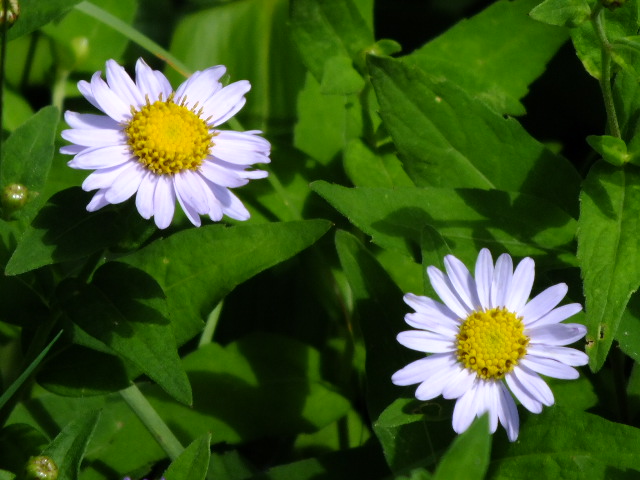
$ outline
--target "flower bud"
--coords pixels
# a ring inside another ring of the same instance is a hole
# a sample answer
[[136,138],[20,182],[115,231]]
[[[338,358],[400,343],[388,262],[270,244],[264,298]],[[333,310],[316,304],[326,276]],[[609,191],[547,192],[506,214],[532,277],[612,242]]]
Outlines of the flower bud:
[[23,184],[14,183],[7,186],[3,189],[0,198],[0,203],[6,215],[7,216],[16,211],[21,209],[27,203],[29,191]]
[[58,468],[53,459],[47,456],[36,456],[30,458],[26,466],[25,475],[25,480],[56,480],[58,477]]
[[[0,25],[7,23],[7,28],[10,28],[17,20],[19,16],[20,12],[20,8],[18,0],[0,0]],[[6,9],[4,8],[6,4]]]

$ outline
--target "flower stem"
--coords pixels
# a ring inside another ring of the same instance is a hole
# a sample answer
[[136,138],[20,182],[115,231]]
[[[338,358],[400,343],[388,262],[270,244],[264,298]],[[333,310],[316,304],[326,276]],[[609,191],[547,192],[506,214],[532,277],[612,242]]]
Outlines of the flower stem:
[[120,391],[121,396],[149,431],[161,447],[167,454],[171,460],[174,460],[180,455],[184,449],[181,444],[161,418],[136,385],[137,384],[133,383],[129,387]]
[[206,322],[205,327],[201,335],[199,340],[198,347],[211,343],[214,334],[216,329],[223,305],[223,300],[221,300],[209,315]]
[[612,62],[611,51],[611,45],[608,40],[604,23],[604,7],[599,3],[593,13],[592,20],[595,31],[600,42],[601,52],[601,60],[602,66],[600,78],[600,85],[603,95],[609,130],[610,135],[621,139],[621,134],[616,113],[611,84],[611,66]]
[[5,71],[6,49],[6,41],[8,25],[8,0],[0,0],[1,4],[0,5],[4,14],[4,19],[0,28],[0,164],[2,160],[2,147],[4,106],[4,85]]
[[62,111],[65,95],[66,83],[70,73],[69,69],[59,68],[56,73],[56,76],[52,91],[52,104],[57,107],[59,111]]

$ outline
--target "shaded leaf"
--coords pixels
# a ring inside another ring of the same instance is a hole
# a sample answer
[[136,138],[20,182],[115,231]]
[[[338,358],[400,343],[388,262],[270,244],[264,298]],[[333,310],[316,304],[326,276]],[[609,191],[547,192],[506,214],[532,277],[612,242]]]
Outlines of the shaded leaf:
[[486,414],[475,420],[469,428],[455,439],[440,461],[433,477],[434,480],[483,480],[489,464],[491,448],[491,435],[489,431],[488,415]]
[[631,294],[640,286],[640,255],[637,248],[637,240],[640,235],[640,175],[636,166],[616,168],[599,161],[590,171],[585,181],[581,197],[581,213],[579,221],[577,257],[581,268],[586,300],[587,349],[590,359],[589,365],[593,371],[599,370],[606,359]]
[[8,41],[29,33],[56,19],[61,17],[76,4],[82,0],[48,0],[45,2],[38,0],[20,0],[20,14],[19,21],[8,31],[7,35]]
[[605,161],[615,166],[621,166],[631,160],[631,156],[627,152],[627,147],[624,141],[620,138],[606,135],[601,136],[588,136],[587,141],[591,147],[599,153]]
[[587,0],[545,0],[533,9],[530,13],[531,18],[541,22],[553,25],[571,27],[575,27],[589,20],[591,13],[591,9]]
[[210,448],[210,442],[211,434],[207,433],[194,441],[187,447],[179,457],[174,460],[166,471],[163,477],[167,480],[205,480],[211,455]]
[[161,239],[120,260],[144,270],[157,280],[167,297],[167,304],[172,316],[172,323],[179,346],[202,330],[202,321],[220,300],[236,286],[260,272],[293,256],[314,243],[329,229],[330,223],[324,219],[303,221],[252,225],[241,225],[229,228],[222,225],[213,225],[179,232],[165,239]]
[[552,153],[528,134],[516,120],[503,117],[488,108],[485,104],[443,79],[432,80],[418,68],[393,59],[369,57],[369,65],[373,83],[380,105],[380,114],[396,145],[407,172],[418,186],[467,187],[516,191],[531,194],[550,200],[571,213],[577,213],[577,198],[581,179],[573,166],[564,158]]

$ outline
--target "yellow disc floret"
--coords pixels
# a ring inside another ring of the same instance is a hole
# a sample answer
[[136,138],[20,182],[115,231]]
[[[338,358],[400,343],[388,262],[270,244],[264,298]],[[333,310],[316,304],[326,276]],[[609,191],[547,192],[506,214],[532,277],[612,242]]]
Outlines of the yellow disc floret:
[[485,311],[477,311],[468,316],[462,324],[457,337],[457,358],[467,368],[476,372],[479,377],[485,379],[501,379],[517,365],[519,360],[525,355],[529,339],[524,333],[524,326],[521,318],[503,308],[496,308]]
[[164,102],[161,98],[150,105],[147,99],[147,104],[138,110],[132,108],[132,118],[126,126],[125,131],[128,138],[127,142],[139,162],[156,174],[174,174],[187,169],[196,170],[208,154],[213,144],[212,140],[213,136],[207,124],[207,120],[201,118],[202,110],[196,111],[197,105],[190,109],[186,106],[184,101],[180,104],[175,104],[172,96]]

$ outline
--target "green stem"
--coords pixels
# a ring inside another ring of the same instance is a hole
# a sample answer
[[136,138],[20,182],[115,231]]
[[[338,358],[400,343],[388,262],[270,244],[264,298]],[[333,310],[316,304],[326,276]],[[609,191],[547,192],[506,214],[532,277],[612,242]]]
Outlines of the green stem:
[[184,448],[142,393],[138,388],[134,382],[131,386],[120,391],[121,396],[153,436],[157,442],[167,454],[171,460],[175,460],[182,452]]
[[4,104],[3,94],[4,92],[5,65],[6,55],[6,34],[8,26],[8,0],[1,0],[1,7],[4,14],[4,19],[0,28],[0,164],[2,160],[3,128]]
[[53,86],[52,93],[52,104],[57,107],[60,112],[62,112],[65,95],[66,83],[70,74],[70,70],[59,68],[56,73],[56,78]]
[[612,63],[611,50],[611,45],[608,40],[604,23],[604,9],[600,3],[593,12],[592,22],[601,46],[601,55],[602,69],[600,79],[600,86],[602,91],[609,128],[609,132],[613,137],[621,138],[621,134],[616,113],[611,84],[611,79],[612,75],[611,70]]

